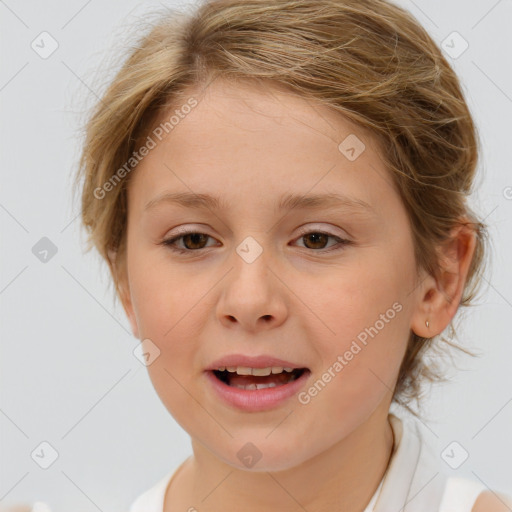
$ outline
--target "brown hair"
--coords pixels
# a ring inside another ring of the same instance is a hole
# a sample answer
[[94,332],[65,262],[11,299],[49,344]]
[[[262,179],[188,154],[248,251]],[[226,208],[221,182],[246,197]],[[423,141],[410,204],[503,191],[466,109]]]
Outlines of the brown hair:
[[[435,277],[441,270],[435,247],[448,238],[452,228],[467,218],[477,235],[476,247],[460,305],[469,306],[476,294],[485,252],[486,227],[469,208],[466,199],[471,192],[478,157],[477,134],[457,76],[431,38],[409,12],[383,0],[211,0],[202,2],[193,12],[173,11],[160,16],[139,39],[88,120],[77,180],[83,176],[81,203],[82,221],[88,232],[88,251],[93,244],[110,267],[118,296],[126,249],[127,184],[131,174],[126,166],[142,137],[146,136],[156,120],[172,106],[183,104],[187,91],[207,84],[218,77],[235,83],[245,80],[282,87],[305,98],[318,101],[368,130],[381,143],[382,154],[410,218],[417,265]],[[422,381],[444,380],[440,369],[426,360],[425,354],[435,348],[432,338],[422,338],[411,332],[392,399],[416,414],[408,405],[411,399],[419,401]],[[471,354],[468,350],[442,337],[443,342]],[[115,253],[117,259],[115,267],[110,258]]]

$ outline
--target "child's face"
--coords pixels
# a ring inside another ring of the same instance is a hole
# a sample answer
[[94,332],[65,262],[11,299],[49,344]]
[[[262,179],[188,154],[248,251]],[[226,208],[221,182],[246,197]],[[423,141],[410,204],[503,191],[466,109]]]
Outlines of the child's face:
[[[138,165],[129,188],[127,262],[129,300],[124,301],[135,335],[141,340],[148,338],[160,349],[160,356],[147,368],[158,395],[177,422],[205,449],[231,465],[245,468],[237,453],[249,441],[263,454],[255,469],[279,470],[295,466],[340,442],[370,417],[386,418],[392,393],[411,328],[420,321],[413,244],[407,214],[371,138],[339,115],[277,90],[270,94],[246,85],[236,89],[218,80],[209,86],[204,97],[195,96],[199,103],[160,141]],[[290,361],[311,371],[298,393],[271,407],[251,412],[225,402],[216,394],[205,370],[217,359],[234,353],[255,356],[263,354]],[[344,195],[371,207],[327,205],[278,211],[279,200],[288,193],[301,197],[326,193]],[[193,208],[162,202],[145,211],[145,205],[165,192],[217,196],[224,206],[219,209]],[[182,255],[160,242],[179,236],[178,227],[205,235],[178,239],[174,246],[189,252]],[[337,146],[349,136],[342,151]],[[339,245],[337,237],[351,242]]]

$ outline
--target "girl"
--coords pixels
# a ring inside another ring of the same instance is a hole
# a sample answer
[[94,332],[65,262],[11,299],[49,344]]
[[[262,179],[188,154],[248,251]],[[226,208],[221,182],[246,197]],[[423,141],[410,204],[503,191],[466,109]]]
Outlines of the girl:
[[141,38],[89,119],[81,163],[82,219],[93,245],[105,259],[158,395],[169,412],[191,436],[193,454],[133,502],[129,512],[309,510],[438,512],[512,511],[511,498],[486,488],[480,481],[449,477],[447,462],[464,459],[464,448],[456,443],[440,456],[426,447],[415,420],[389,411],[392,404],[408,405],[419,398],[421,382],[441,377],[425,361],[434,341],[450,324],[459,307],[468,305],[474,295],[485,252],[485,227],[467,205],[478,157],[475,128],[456,75],[430,37],[409,13],[384,0],[209,0],[192,12],[164,16]]

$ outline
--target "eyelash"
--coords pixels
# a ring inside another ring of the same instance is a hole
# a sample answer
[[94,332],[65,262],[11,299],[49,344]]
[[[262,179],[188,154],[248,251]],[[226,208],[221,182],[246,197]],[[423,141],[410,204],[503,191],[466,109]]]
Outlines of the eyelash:
[[[205,235],[210,238],[214,238],[204,233],[192,230],[190,231],[184,231],[179,235],[163,241],[159,244],[166,246],[172,251],[181,254],[185,254],[189,255],[196,252],[199,252],[207,248],[191,250],[193,249],[185,249],[179,248],[174,245],[175,242],[190,234],[198,234]],[[325,249],[309,249],[310,251],[327,253],[328,252],[335,252],[344,248],[344,247],[353,243],[352,241],[338,237],[330,233],[316,230],[311,230],[301,233],[297,240],[309,234],[321,234],[337,240],[340,247]]]

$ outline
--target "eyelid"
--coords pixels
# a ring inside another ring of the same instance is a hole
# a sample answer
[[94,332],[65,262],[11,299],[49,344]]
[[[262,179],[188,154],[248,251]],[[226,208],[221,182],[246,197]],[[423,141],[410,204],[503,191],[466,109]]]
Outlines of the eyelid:
[[[340,233],[341,234],[336,234],[329,230],[326,230],[321,227],[317,227],[314,222],[313,225],[309,224],[303,225],[298,228],[299,231],[298,236],[314,232],[317,232],[329,235],[330,236],[345,239],[347,235]],[[179,226],[176,230],[168,239],[172,239],[189,234],[194,233],[205,234],[211,238],[215,238],[204,231],[200,231],[204,228],[200,227],[194,228],[194,226],[184,227]]]
[[335,227],[326,229],[323,227],[321,227],[319,223],[312,223],[304,225],[298,228],[300,235],[313,232],[318,232],[330,235],[331,236],[340,238],[345,239],[345,237],[348,237],[348,233],[342,233],[336,234],[332,231]]

